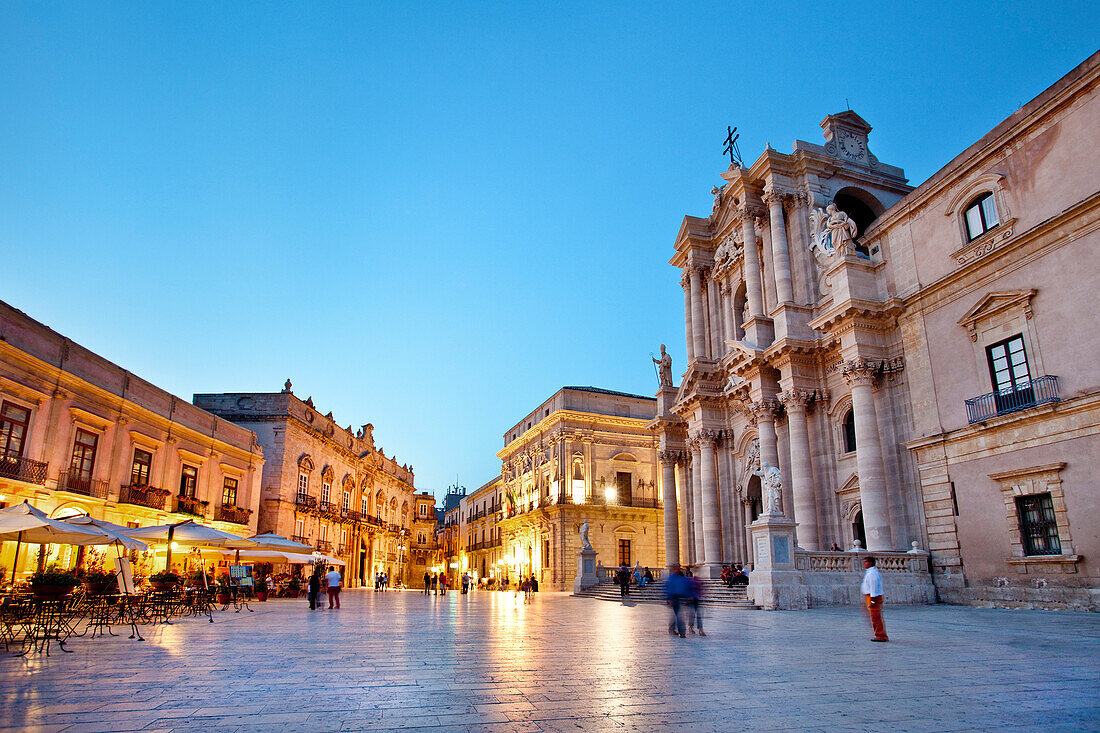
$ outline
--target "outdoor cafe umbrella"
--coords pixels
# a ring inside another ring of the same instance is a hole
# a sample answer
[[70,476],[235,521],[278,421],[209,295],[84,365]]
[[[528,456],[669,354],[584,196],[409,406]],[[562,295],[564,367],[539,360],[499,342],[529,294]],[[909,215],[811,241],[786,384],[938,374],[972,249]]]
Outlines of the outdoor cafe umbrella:
[[125,530],[127,536],[142,540],[151,540],[168,546],[166,568],[171,568],[171,546],[173,542],[180,545],[196,547],[214,547],[235,549],[254,548],[257,544],[252,541],[224,531],[189,520],[185,522]]
[[148,545],[142,541],[132,538],[125,533],[132,529],[102,520],[98,520],[86,515],[65,518],[64,523],[79,526],[85,528],[94,528],[108,535],[110,544],[116,544],[120,547],[130,550],[144,551],[148,550]]
[[13,540],[17,541],[13,569],[13,581],[17,566],[20,543],[25,542],[40,544],[96,545],[111,543],[112,539],[104,530],[94,527],[79,527],[60,520],[50,518],[43,512],[25,501],[20,504],[0,510],[0,540]]
[[303,551],[310,552],[314,549],[311,546],[291,540],[283,536],[272,533],[266,533],[266,534],[254,536],[248,539],[256,543],[256,549],[282,551],[296,553]]

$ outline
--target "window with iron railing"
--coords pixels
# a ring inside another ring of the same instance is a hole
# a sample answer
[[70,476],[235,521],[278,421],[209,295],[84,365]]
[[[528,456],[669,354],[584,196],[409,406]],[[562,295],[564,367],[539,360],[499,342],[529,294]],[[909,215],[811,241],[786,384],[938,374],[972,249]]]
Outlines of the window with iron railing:
[[151,467],[152,457],[152,453],[140,448],[135,448],[133,458],[130,482],[130,486],[137,487],[148,486]]
[[223,480],[222,506],[236,506],[238,482],[236,478],[225,477]]
[[91,479],[94,466],[98,443],[98,435],[82,429],[77,429],[70,466],[70,475],[80,479]]
[[187,498],[195,498],[197,483],[197,467],[186,464],[182,464],[181,475],[179,490],[179,496]]
[[1062,553],[1059,537],[1056,517],[1050,492],[1016,497],[1016,507],[1019,520],[1021,540],[1025,556],[1057,555]]

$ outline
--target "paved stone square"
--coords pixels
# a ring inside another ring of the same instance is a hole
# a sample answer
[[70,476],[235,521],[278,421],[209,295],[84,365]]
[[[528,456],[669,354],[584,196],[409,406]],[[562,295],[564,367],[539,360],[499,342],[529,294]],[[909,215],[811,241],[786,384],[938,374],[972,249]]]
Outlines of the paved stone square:
[[414,592],[345,591],[341,611],[310,611],[303,600],[254,604],[255,614],[220,613],[214,625],[192,618],[145,629],[146,642],[118,638],[71,640],[73,653],[0,658],[0,726],[4,730],[124,731],[129,730],[298,731],[414,729],[521,731],[739,730],[932,731],[1011,729],[1100,730],[1100,615],[939,607],[886,608],[890,644],[870,643],[868,624],[858,609],[821,609],[805,612],[713,610],[706,622],[709,637],[680,639],[666,634],[666,608],[654,605],[628,606],[558,594],[538,594],[529,606],[513,595],[491,592],[430,598]]

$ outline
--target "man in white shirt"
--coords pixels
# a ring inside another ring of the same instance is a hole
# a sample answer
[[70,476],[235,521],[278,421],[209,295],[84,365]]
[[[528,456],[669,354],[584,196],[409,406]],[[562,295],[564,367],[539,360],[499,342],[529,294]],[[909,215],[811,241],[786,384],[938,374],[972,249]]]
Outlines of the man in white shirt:
[[340,609],[340,604],[339,593],[341,585],[341,578],[340,573],[336,571],[335,566],[329,566],[329,570],[325,577],[329,602],[328,609]]
[[881,574],[875,566],[875,558],[868,556],[862,560],[865,571],[861,586],[861,591],[868,609],[874,633],[873,642],[889,642],[882,619],[883,591]]

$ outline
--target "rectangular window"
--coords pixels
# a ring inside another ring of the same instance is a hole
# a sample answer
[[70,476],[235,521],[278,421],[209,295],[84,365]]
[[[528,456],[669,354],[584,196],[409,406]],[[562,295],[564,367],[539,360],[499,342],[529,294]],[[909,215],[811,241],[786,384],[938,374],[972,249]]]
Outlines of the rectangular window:
[[98,439],[98,435],[78,428],[76,434],[70,467],[73,474],[80,479],[87,480],[91,479],[95,461]]
[[341,532],[341,544],[346,548],[348,541],[348,532],[345,528]]
[[308,495],[308,475],[304,473],[300,473],[298,479],[298,484],[297,493],[300,495]]
[[130,482],[130,486],[141,487],[148,486],[152,460],[152,453],[139,448],[135,448],[133,458]]
[[627,539],[621,539],[618,541],[619,559],[619,564],[624,565],[629,567],[631,564],[631,540]]
[[304,519],[297,519],[295,522],[295,532],[298,537],[304,537]]
[[616,484],[617,500],[624,505],[630,505],[632,494],[632,474],[629,472],[616,472]]
[[999,225],[999,219],[996,209],[993,193],[987,193],[971,204],[965,211],[965,217],[968,239],[971,241]]
[[1039,494],[1016,497],[1016,505],[1020,528],[1021,539],[1025,555],[1058,555],[1062,553],[1059,539],[1056,519],[1050,493]]
[[542,561],[543,567],[547,568],[551,566],[551,557],[550,540],[544,538],[543,543]]
[[321,541],[327,541],[327,529],[328,529],[327,525],[321,525],[319,533]]
[[331,484],[326,482],[322,484],[321,495],[320,501],[325,503],[329,503],[331,498]]
[[361,510],[360,510],[363,515],[369,515],[369,501],[368,497],[362,497],[361,500]]
[[184,464],[181,471],[181,476],[179,490],[179,496],[189,498],[194,498],[196,493],[197,483],[197,467]]
[[1031,377],[1024,342],[1022,336],[1016,336],[989,346],[987,352],[995,403],[999,414],[1029,406],[1034,403],[1034,391],[1031,385]]
[[419,516],[424,517],[427,515],[427,505],[425,504],[420,504],[419,507]]
[[8,402],[4,402],[0,411],[0,457],[13,459],[22,457],[25,440],[29,422],[30,410]]
[[237,496],[237,489],[238,483],[237,479],[226,477],[223,480],[222,506],[236,506]]
[[342,509],[346,511],[350,509],[350,501],[351,497],[350,492],[344,491],[342,497]]

